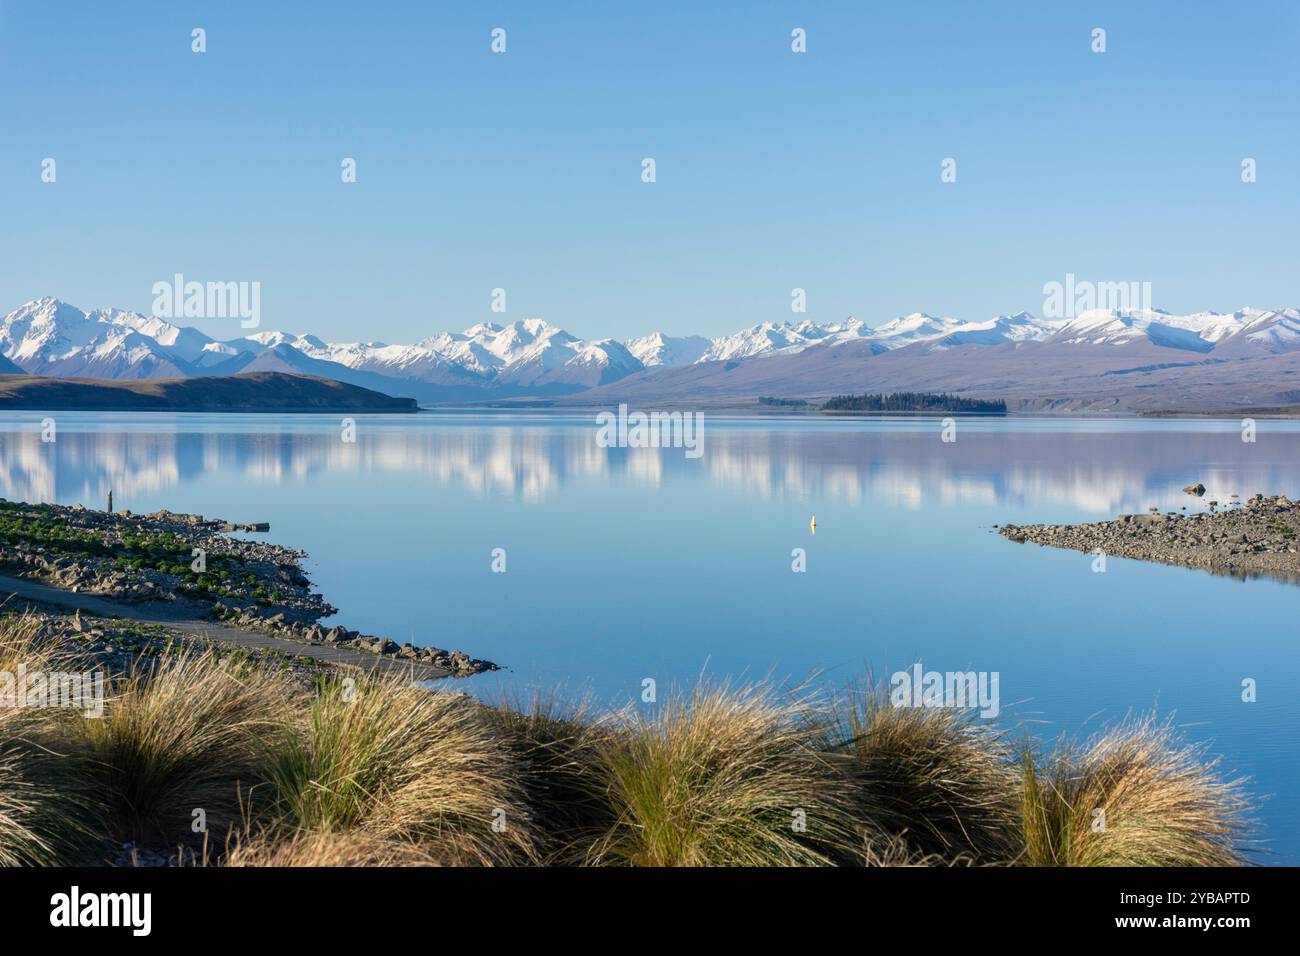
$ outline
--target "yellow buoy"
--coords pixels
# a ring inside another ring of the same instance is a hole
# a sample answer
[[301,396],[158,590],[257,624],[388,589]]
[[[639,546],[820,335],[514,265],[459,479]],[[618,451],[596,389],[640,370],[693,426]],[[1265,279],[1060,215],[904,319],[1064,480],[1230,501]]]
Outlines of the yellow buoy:
[[817,524],[815,515],[813,515],[810,522],[810,527],[811,533],[815,535],[816,529]]

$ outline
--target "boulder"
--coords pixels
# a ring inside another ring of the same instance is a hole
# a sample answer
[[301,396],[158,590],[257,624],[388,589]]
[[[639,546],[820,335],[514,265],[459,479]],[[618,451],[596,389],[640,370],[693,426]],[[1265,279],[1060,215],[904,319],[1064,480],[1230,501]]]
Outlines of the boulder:
[[1160,524],[1167,523],[1171,520],[1169,516],[1164,514],[1151,514],[1147,515],[1136,515],[1132,516],[1135,523],[1144,524]]

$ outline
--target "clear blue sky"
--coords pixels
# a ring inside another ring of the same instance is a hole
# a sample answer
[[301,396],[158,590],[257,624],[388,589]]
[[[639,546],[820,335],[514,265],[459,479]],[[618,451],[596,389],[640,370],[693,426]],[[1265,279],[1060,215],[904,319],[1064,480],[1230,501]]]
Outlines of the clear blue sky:
[[[1155,306],[1178,311],[1300,304],[1300,3],[1146,3],[564,3],[474,4],[66,3],[0,3],[0,313],[42,294],[80,304],[150,310],[152,283],[181,271],[188,279],[261,281],[263,326],[335,338],[404,341],[490,319],[490,289],[507,288],[510,319],[540,317],[585,337],[725,332],[761,321],[790,319],[790,289],[807,288],[810,318],[827,322],[852,313],[874,324],[916,309],[976,319],[1023,308],[1041,314],[1043,284],[1071,273],[1098,281],[1151,281]],[[220,338],[241,334],[232,320],[195,323]],[[359,182],[340,183],[341,158],[356,157]],[[506,28],[508,53],[492,55],[489,32]],[[807,29],[808,53],[790,52],[790,30]],[[957,158],[957,183],[939,182],[943,158]],[[192,27],[206,28],[208,52],[190,52]],[[642,157],[656,158],[658,182],[640,182]],[[1090,52],[1090,30],[1107,29],[1107,53]],[[1255,157],[1260,181],[1244,186],[1240,163]],[[42,184],[40,162],[56,158],[58,182]]]

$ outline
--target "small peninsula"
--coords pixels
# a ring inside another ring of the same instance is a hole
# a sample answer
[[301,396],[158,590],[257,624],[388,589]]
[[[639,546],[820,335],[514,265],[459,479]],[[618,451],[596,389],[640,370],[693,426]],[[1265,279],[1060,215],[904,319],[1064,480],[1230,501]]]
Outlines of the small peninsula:
[[0,375],[0,409],[35,410],[272,413],[370,413],[417,412],[416,399],[392,397],[379,392],[327,378],[279,372],[256,372],[225,376],[163,379],[115,380],[49,377],[26,375]]

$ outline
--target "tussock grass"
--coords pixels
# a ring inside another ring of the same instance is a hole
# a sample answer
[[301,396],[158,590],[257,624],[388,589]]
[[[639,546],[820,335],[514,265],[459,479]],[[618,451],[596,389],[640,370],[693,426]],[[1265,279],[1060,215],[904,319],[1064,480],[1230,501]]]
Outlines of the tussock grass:
[[53,849],[42,836],[37,818],[40,806],[39,794],[26,776],[20,757],[6,747],[0,750],[0,867],[52,861]]
[[335,832],[359,830],[376,837],[415,841],[477,863],[498,863],[531,859],[535,852],[520,768],[481,705],[457,694],[429,691],[394,678],[357,678],[326,681],[309,705],[299,732],[287,738],[275,755],[272,773],[275,812],[282,828],[291,832]]
[[293,684],[282,672],[266,666],[232,665],[211,653],[180,652],[144,664],[116,683],[102,718],[68,717],[63,729],[83,795],[93,804],[104,834],[114,840],[148,841],[172,846],[195,839],[195,811],[201,811],[208,832],[221,837],[243,818],[243,804],[249,791],[269,780],[268,746],[292,726],[297,693]]
[[523,788],[533,821],[539,858],[545,862],[574,865],[585,863],[589,848],[613,827],[617,816],[607,796],[605,778],[601,771],[601,754],[609,750],[616,731],[608,721],[593,718],[589,704],[581,703],[569,709],[553,695],[538,693],[528,702],[507,700],[484,710],[520,768]]
[[1181,743],[1171,724],[1148,717],[1128,720],[1082,747],[1064,742],[1042,768],[1030,747],[1024,750],[1022,765],[1023,864],[1038,866],[1237,866],[1245,862],[1240,847],[1248,828],[1248,803],[1243,794],[1243,780],[1222,778],[1215,762],[1206,760],[1204,748]]
[[[1047,754],[1007,746],[1005,738],[954,709],[891,707],[883,687],[852,692],[835,707],[797,690],[705,682],[653,705],[603,713],[540,696],[525,705],[486,706],[463,695],[418,687],[395,677],[335,676],[308,686],[268,663],[184,652],[155,659],[112,683],[101,719],[64,708],[0,708],[0,865],[101,861],[125,841],[176,851],[183,860],[240,866],[563,864],[663,866],[1226,865],[1244,864],[1249,808],[1241,780],[1224,778],[1202,748],[1184,745],[1167,722],[1130,720],[1082,745],[1063,741]],[[0,618],[0,672],[85,669],[60,655],[33,618]],[[207,833],[193,831],[194,810],[204,810]],[[1105,811],[1105,828],[1095,827],[1094,809]]]
[[57,862],[60,856],[85,837],[77,803],[43,769],[49,762],[39,743],[43,726],[51,720],[50,710],[17,706],[19,674],[65,670],[77,662],[60,652],[44,632],[40,620],[24,614],[0,617],[0,678],[14,698],[0,702],[0,866]]
[[464,861],[457,855],[438,855],[423,845],[360,831],[337,832],[319,831],[298,833],[288,836],[265,834],[237,844],[226,857],[225,866],[237,867],[410,867],[456,865]]
[[856,859],[851,862],[867,867],[902,867],[911,868],[972,866],[975,861],[968,855],[946,857],[940,854],[918,852],[902,835],[867,834],[864,838]]
[[848,780],[840,770],[838,758],[820,746],[824,738],[823,714],[805,701],[781,698],[765,683],[740,687],[701,685],[689,694],[672,693],[648,715],[638,712],[598,744],[597,770],[615,821],[588,852],[588,863],[652,866],[778,865],[828,865],[854,841]]
[[[848,754],[856,801],[856,814],[878,832],[897,835],[908,847],[907,857],[968,858],[981,863],[1006,862],[1014,855],[1017,781],[1009,749],[1000,735],[978,724],[969,714],[950,708],[891,707],[887,688],[869,685],[850,691],[838,712],[831,747]],[[888,858],[899,856],[895,847]]]

